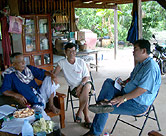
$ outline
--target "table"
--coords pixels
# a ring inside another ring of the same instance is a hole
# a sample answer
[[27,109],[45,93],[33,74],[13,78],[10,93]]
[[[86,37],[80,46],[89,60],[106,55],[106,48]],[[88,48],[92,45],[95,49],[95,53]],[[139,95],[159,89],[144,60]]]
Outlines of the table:
[[[96,65],[95,63],[96,71],[98,71],[98,51],[96,50],[84,50],[86,51],[81,51],[77,52],[76,56],[82,57],[80,56],[86,56],[91,54],[95,54],[95,59]],[[63,54],[57,54],[59,53],[53,55],[53,59],[54,65],[57,65],[57,63],[59,60],[64,58],[65,55]],[[58,57],[57,58],[57,62],[55,62],[54,63],[54,58],[55,60],[57,55]],[[61,57],[62,58],[60,58],[60,57]]]
[[95,58],[96,64],[95,63],[96,71],[97,73],[98,69],[98,51],[96,50],[87,50],[85,51],[81,51],[77,52],[76,56],[84,56],[92,54],[95,54]]
[[[17,135],[4,132],[0,132],[0,136],[19,136]],[[62,132],[61,135],[61,136],[65,136]],[[48,135],[46,136],[54,136],[50,134]],[[21,136],[21,134],[18,135]]]
[[[21,108],[23,108],[16,100],[8,96],[6,96],[0,95],[0,106],[1,106],[5,104],[11,105],[12,104],[18,105],[19,110]],[[18,136],[16,135],[5,132],[0,132],[0,136]],[[1,125],[3,121],[1,118],[0,123],[0,127],[1,129]],[[62,132],[61,135],[61,136],[65,136]],[[50,133],[48,136],[52,136]],[[21,136],[21,135],[22,134],[18,135]]]

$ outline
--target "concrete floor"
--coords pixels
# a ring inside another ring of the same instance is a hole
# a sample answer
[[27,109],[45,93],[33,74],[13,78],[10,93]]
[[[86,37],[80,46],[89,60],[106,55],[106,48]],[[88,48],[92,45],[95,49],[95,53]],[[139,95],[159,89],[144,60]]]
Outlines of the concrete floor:
[[[129,75],[132,70],[134,65],[133,61],[132,48],[128,48],[120,49],[117,52],[117,58],[115,62],[114,57],[114,50],[112,49],[104,49],[104,50],[100,48],[99,55],[99,69],[97,73],[94,68],[93,70],[92,68],[92,73],[94,81],[95,89],[96,89],[97,97],[103,83],[106,78],[110,78],[114,79],[119,76],[123,79],[126,79]],[[166,114],[166,110],[164,105],[166,100],[165,99],[166,93],[165,88],[166,80],[166,76],[162,76],[162,83],[159,94],[155,102],[155,105],[160,124],[161,128],[161,133],[166,136],[166,120],[165,116]],[[70,103],[68,109],[66,112],[66,117],[65,121],[66,127],[60,130],[67,136],[79,136],[84,134],[89,130],[83,127],[83,123],[74,123],[72,113],[71,107]],[[113,136],[137,136],[139,132],[138,130],[127,125],[123,124],[119,122],[113,134]],[[144,130],[142,134],[142,136],[147,136],[149,131],[154,130],[158,130],[156,123],[152,120],[149,119]],[[117,115],[110,115],[105,126],[103,133],[106,132],[110,132],[117,117]],[[58,75],[59,82],[61,86],[58,91],[66,94],[67,92],[67,84],[64,78],[62,73],[60,73],[59,77]],[[130,122],[134,122],[134,118],[127,116],[124,117]],[[95,113],[89,112],[91,119],[92,121]],[[141,118],[135,123],[139,124],[143,123]],[[103,53],[103,60],[100,60],[100,55],[101,57]],[[91,103],[95,103],[93,97]]]

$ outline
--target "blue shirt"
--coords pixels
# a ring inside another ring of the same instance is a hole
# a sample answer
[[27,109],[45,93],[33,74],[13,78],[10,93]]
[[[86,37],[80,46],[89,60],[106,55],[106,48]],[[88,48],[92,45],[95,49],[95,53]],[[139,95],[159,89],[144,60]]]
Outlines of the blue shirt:
[[[25,97],[28,101],[30,103],[33,105],[36,104],[41,104],[39,103],[38,102],[37,96],[33,93],[32,87],[33,88],[35,88],[40,94],[39,87],[35,81],[34,79],[35,79],[36,78],[40,80],[44,80],[45,70],[41,69],[39,69],[35,67],[28,65],[30,66],[27,66],[31,71],[34,77],[35,78],[28,84],[26,84],[22,82],[21,81],[16,75],[15,72],[13,72],[10,74],[5,74],[4,77],[2,86],[0,90],[1,93],[2,91],[2,93],[8,90],[10,91],[11,90],[17,92]],[[22,73],[25,74],[25,73],[24,69]]]
[[149,57],[141,63],[138,63],[133,70],[130,76],[130,80],[131,79],[126,85],[124,89],[125,93],[128,93],[132,91],[138,87],[148,90],[146,92],[139,96],[133,99],[140,104],[149,106],[150,105],[152,104],[157,94],[160,87],[161,81],[161,73],[158,64],[151,58]]

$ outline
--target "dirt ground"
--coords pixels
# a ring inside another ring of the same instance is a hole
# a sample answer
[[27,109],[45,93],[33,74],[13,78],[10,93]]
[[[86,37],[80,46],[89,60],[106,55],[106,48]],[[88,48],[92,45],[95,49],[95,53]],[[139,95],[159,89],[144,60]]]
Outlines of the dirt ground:
[[[119,76],[123,79],[125,79],[128,77],[134,66],[133,55],[132,53],[134,48],[130,47],[128,48],[118,49],[117,52],[117,58],[118,59],[114,60],[114,49],[110,49],[96,48],[99,50],[98,57],[99,66],[98,68],[98,72],[96,72],[94,68],[92,69],[91,69],[94,81],[95,88],[97,96],[100,91],[101,87],[103,83],[106,78],[110,78],[114,79]],[[162,76],[162,83],[159,94],[155,102],[155,105],[160,124],[161,128],[161,133],[166,136],[166,123],[165,125],[166,120],[165,115],[166,115],[165,104],[165,99],[166,93],[165,88],[166,80],[166,76]],[[74,123],[72,113],[71,106],[69,103],[69,107],[66,113],[66,118],[65,120],[66,126],[65,128],[61,130],[66,136],[78,136],[82,135],[88,131],[89,130],[83,127],[83,123]],[[130,126],[119,123],[115,130],[113,134],[113,136],[137,136],[139,132],[138,130],[130,127]],[[149,131],[154,130],[158,130],[156,123],[152,120],[148,120],[147,124],[143,132],[142,136],[147,136]],[[117,115],[110,115],[105,126],[103,133],[106,132],[110,132],[117,117]],[[60,92],[67,93],[67,84],[62,73],[58,76],[61,87],[59,89]],[[134,122],[134,118],[127,116],[124,117],[129,121]],[[89,112],[91,119],[93,121],[94,113]],[[142,119],[140,119],[136,122],[138,125],[142,123]],[[93,97],[91,103],[95,103]]]

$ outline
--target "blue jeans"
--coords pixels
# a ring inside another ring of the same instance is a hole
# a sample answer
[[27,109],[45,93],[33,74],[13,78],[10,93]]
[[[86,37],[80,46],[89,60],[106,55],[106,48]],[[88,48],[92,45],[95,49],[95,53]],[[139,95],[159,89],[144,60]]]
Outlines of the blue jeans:
[[[123,103],[118,107],[117,108],[115,104],[114,107],[114,111],[113,111],[109,114],[114,114],[131,115],[137,115],[143,113],[147,110],[148,106],[142,105],[141,105],[133,100],[134,99],[131,99]],[[106,79],[103,85],[97,100],[98,101],[106,99],[110,100],[115,97],[118,96],[125,94],[123,90],[123,89],[120,91],[115,88],[114,87],[114,81],[111,79]],[[90,130],[90,132],[96,136],[99,136],[102,132],[106,123],[106,122],[108,118],[109,113],[103,113],[101,114],[96,114],[93,120],[92,126]]]

